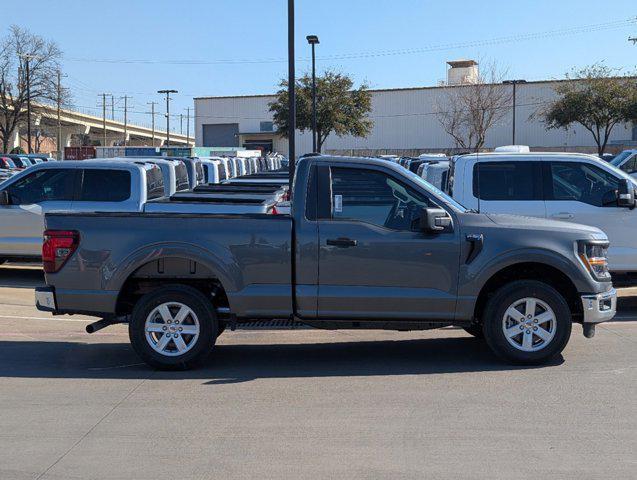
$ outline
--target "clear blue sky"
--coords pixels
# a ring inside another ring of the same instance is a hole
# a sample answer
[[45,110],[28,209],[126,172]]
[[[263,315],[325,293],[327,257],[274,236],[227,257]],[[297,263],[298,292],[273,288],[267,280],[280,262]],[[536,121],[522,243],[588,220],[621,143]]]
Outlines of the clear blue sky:
[[[624,23],[585,32],[578,28],[637,18],[637,3],[633,0],[610,0],[602,3],[590,0],[477,1],[473,0],[438,1],[412,0],[297,0],[297,73],[307,72],[309,49],[305,41],[306,34],[318,34],[320,40],[318,69],[334,68],[351,74],[357,82],[365,81],[373,88],[385,88],[432,85],[445,77],[445,60],[464,58],[495,61],[513,77],[534,80],[561,77],[573,67],[604,61],[607,65],[633,71],[637,68],[637,47],[627,41],[628,36],[637,36],[637,24]],[[192,96],[271,93],[287,71],[287,0],[139,0],[96,2],[81,0],[30,0],[26,9],[17,4],[3,10],[3,25],[16,24],[57,42],[64,52],[63,65],[75,104],[99,112],[97,94],[104,91],[132,95],[133,120],[149,124],[147,101],[162,101],[155,91],[162,88],[174,88],[180,91],[171,107],[176,114],[193,105]],[[523,39],[527,34],[560,31],[540,38]],[[165,63],[166,61],[194,62],[190,64]],[[111,64],[94,60],[117,60]],[[337,58],[351,53],[354,58]],[[132,60],[152,63],[128,63]],[[577,32],[564,32],[575,27]]]

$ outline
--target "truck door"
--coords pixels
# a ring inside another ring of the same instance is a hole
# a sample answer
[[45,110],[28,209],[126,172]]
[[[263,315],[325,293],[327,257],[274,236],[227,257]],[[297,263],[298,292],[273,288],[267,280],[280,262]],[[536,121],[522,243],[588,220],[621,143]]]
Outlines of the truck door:
[[345,319],[453,319],[455,311],[459,255],[459,231],[434,235],[422,232],[418,227],[422,208],[436,206],[427,194],[406,183],[404,178],[378,167],[353,165],[345,167],[331,167],[325,170],[328,177],[326,189],[319,190],[319,209],[318,316],[322,318]]
[[35,171],[6,187],[9,197],[10,205],[0,206],[0,247],[2,255],[29,256],[41,256],[44,214],[51,211],[69,210],[74,193],[75,169],[55,168],[57,169],[43,169]]
[[616,195],[619,185],[619,178],[598,166],[588,162],[556,161],[544,161],[545,194],[548,218],[566,221],[598,227],[608,235],[610,241],[609,256],[609,263],[611,271],[634,271],[637,264],[637,240],[634,234],[634,223],[637,219],[637,211],[617,206]]

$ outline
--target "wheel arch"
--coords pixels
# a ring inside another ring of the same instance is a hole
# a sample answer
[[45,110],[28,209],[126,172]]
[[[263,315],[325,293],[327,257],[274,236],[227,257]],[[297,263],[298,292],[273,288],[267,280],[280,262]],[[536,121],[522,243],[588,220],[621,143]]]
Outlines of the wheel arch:
[[157,244],[137,251],[123,261],[114,271],[118,273],[111,278],[105,278],[105,289],[119,292],[117,297],[116,310],[118,314],[130,314],[134,301],[141,295],[167,284],[180,284],[193,286],[204,293],[213,293],[221,306],[229,306],[228,291],[237,291],[240,287],[237,283],[239,269],[230,258],[225,258],[195,246],[172,245],[161,245]]
[[572,279],[561,269],[547,263],[535,261],[528,261],[511,264],[501,268],[491,275],[483,285],[478,295],[474,308],[473,317],[475,321],[482,323],[482,318],[488,299],[500,288],[511,282],[519,280],[535,280],[551,286],[563,295],[571,311],[574,321],[581,321],[582,307],[578,290]]

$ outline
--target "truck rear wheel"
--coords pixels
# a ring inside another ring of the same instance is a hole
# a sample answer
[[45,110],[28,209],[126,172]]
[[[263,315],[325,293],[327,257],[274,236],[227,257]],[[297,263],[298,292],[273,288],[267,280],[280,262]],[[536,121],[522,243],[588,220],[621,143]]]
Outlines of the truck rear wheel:
[[210,353],[217,337],[218,324],[216,314],[212,305],[201,292],[191,287],[180,285],[170,285],[158,289],[142,297],[134,307],[129,326],[129,337],[134,350],[150,366],[164,370],[183,370],[191,368],[202,362]]
[[526,365],[537,365],[545,363],[563,351],[570,337],[572,325],[571,312],[564,298],[552,287],[539,281],[516,281],[498,290],[487,303],[484,316],[484,335],[489,346],[496,354],[511,363]]

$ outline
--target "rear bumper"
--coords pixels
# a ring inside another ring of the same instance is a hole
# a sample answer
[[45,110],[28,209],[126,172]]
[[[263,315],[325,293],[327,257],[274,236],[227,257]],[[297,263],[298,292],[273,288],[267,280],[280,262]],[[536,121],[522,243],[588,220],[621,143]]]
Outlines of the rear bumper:
[[35,300],[36,308],[41,311],[52,312],[56,312],[56,305],[54,287],[36,287],[35,292]]
[[616,315],[617,295],[615,288],[608,291],[601,293],[581,296],[583,308],[583,324],[595,324],[605,322],[610,320]]

